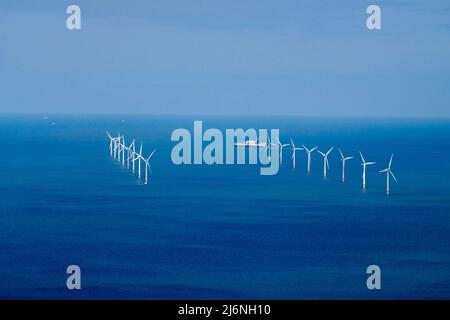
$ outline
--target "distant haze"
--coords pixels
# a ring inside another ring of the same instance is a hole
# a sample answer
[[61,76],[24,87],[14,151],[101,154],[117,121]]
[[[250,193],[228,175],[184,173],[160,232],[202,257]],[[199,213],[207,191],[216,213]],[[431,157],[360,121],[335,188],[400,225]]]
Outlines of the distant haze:
[[[189,1],[153,0],[118,1],[114,0],[37,1],[1,0],[0,8],[0,112],[41,113],[138,113],[161,114],[240,114],[346,116],[389,116],[450,117],[450,2],[445,0],[422,1],[406,0],[375,1],[382,8],[382,30],[369,31],[366,27],[366,7],[374,1],[350,0],[343,1],[291,0],[193,0]],[[74,2],[82,9],[82,30],[66,30],[66,7]]]

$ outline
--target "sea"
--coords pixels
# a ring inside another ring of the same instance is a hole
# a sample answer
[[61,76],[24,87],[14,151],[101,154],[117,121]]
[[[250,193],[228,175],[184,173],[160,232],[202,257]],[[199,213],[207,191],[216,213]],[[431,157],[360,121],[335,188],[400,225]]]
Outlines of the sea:
[[[66,115],[0,115],[0,298],[7,299],[450,299],[450,120],[414,118],[342,118],[233,116]],[[306,152],[298,151],[294,171],[289,148],[283,150],[283,162],[277,175],[260,176],[261,165],[174,165],[170,154],[176,142],[171,141],[171,133],[178,128],[187,128],[192,134],[194,120],[203,120],[203,128],[279,129],[281,142],[286,143],[292,138],[297,146],[318,147],[323,152],[334,146],[329,158],[330,168],[326,180],[323,176],[323,158],[318,152],[312,152],[311,174],[307,174]],[[123,134],[128,144],[135,138],[138,147],[142,141],[144,157],[157,149],[151,160],[152,172],[147,185],[130,169],[111,158],[106,130],[114,135]],[[68,265],[78,265],[81,270],[81,290],[69,290],[66,285]],[[379,266],[381,289],[369,290],[367,268],[372,265]],[[387,166],[391,154],[393,154],[392,170],[399,183],[391,179],[391,194],[386,196],[386,175],[378,172]],[[362,169],[359,151],[376,164],[367,167],[367,189],[362,191]],[[346,162],[346,182],[341,182],[341,162],[337,148],[355,158]]]

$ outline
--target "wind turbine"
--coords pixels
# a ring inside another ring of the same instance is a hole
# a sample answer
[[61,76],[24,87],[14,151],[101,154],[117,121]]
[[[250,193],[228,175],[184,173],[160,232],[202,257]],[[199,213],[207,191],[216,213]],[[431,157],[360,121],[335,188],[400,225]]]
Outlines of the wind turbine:
[[277,143],[279,148],[280,158],[280,164],[282,164],[283,146],[284,147],[291,145],[289,144],[282,144],[278,138],[276,138]]
[[271,158],[272,150],[273,147],[278,148],[279,146],[279,144],[272,142],[271,143],[270,137],[271,136],[267,135],[267,144],[265,149],[268,153],[268,157],[270,161]]
[[341,156],[342,166],[342,182],[345,182],[345,162],[348,160],[353,159],[353,156],[345,157],[344,156],[341,150],[339,149],[338,149]]
[[334,148],[335,147],[331,147],[326,153],[324,153],[319,150],[317,150],[324,158],[324,179],[326,179],[327,173],[327,167],[329,170],[329,165],[328,156],[330,153]]
[[300,147],[296,147],[291,137],[290,142],[291,140],[292,152],[293,168],[294,169],[295,169],[296,163],[296,150],[304,150],[304,149]]
[[310,173],[311,157],[311,152],[313,152],[316,148],[317,150],[317,146],[311,149],[308,149],[304,144],[303,147],[304,149],[307,153],[308,160],[307,167],[307,171],[309,175]]
[[139,158],[139,154],[135,152],[135,145],[133,145],[133,151],[132,149],[130,157],[132,164],[132,172],[134,175],[135,171],[135,163]]
[[387,168],[378,172],[382,173],[386,172],[387,186],[386,192],[388,196],[390,192],[390,176],[391,174],[396,183],[398,183],[397,179],[396,178],[391,170],[391,166],[393,157],[393,154],[391,154],[390,160]]
[[269,159],[270,161],[271,157],[271,143],[270,136],[267,134],[266,144],[265,151],[266,152]]
[[134,157],[138,154],[135,151],[135,144],[133,140],[132,160],[132,172],[134,175],[135,169],[135,162],[138,158],[139,157]]
[[151,173],[151,170],[149,162],[150,158],[152,157],[156,150],[157,149],[153,150],[149,157],[147,159],[143,159],[143,160],[145,164],[145,180],[144,184],[147,184],[148,182],[148,171],[149,169]]
[[130,166],[130,159],[132,156],[133,149],[132,151],[132,149],[135,143],[135,140],[133,140],[129,147],[127,149],[128,152],[127,157],[127,168],[131,167]]
[[[129,148],[129,154],[127,158],[127,165],[128,169],[130,167],[129,162],[130,164],[130,159],[132,164],[133,164],[134,153],[132,149],[133,148]],[[134,174],[134,169],[133,172]]]
[[116,159],[117,158],[120,162],[120,154],[121,140],[121,136],[119,131],[119,134],[117,138],[116,138],[117,140],[115,146],[115,154],[114,159]]
[[359,151],[362,161],[361,165],[363,166],[363,177],[362,175],[363,183],[363,191],[367,190],[366,189],[366,166],[369,165],[375,164],[377,162],[366,162],[361,152]]
[[119,163],[122,161],[122,155],[123,149],[122,138],[124,138],[123,136],[119,136],[118,139],[117,159]]
[[123,138],[122,149],[122,166],[125,166],[125,152],[126,148],[125,141],[125,136],[121,137]]
[[113,155],[113,142],[115,145],[115,142],[116,138],[114,138],[110,135],[108,131],[106,131],[106,133],[108,136],[110,140],[109,148],[110,152],[110,154],[111,158]]
[[122,144],[121,140],[122,142],[122,137],[120,136],[118,137],[117,154],[117,160],[120,164],[122,157],[122,152],[123,148]]
[[140,146],[140,151],[137,158],[138,162],[138,178],[142,177],[141,176],[141,159],[143,159],[142,154],[142,142]]
[[271,158],[272,152],[273,147],[278,148],[279,148],[279,144],[278,143],[270,142],[270,155],[269,159]]
[[114,137],[113,140],[114,138],[113,143],[113,159],[116,159],[117,153],[117,143],[118,137]]

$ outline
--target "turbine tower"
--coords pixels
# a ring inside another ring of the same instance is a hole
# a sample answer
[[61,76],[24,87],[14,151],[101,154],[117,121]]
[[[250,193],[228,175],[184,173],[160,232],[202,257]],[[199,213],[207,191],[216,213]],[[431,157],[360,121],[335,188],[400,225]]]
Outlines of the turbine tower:
[[344,156],[341,150],[339,149],[338,149],[341,156],[342,166],[342,182],[345,182],[345,164],[347,160],[353,159],[353,156],[345,157]]
[[282,160],[283,150],[284,147],[289,146],[289,144],[282,144],[278,138],[276,138],[277,143],[279,147],[280,159],[280,164],[282,164]]
[[359,152],[361,157],[362,161],[361,165],[363,166],[363,177],[362,175],[363,183],[363,191],[367,190],[366,189],[366,166],[369,165],[375,164],[377,162],[366,162],[361,152]]
[[141,176],[141,159],[143,159],[142,156],[142,142],[140,146],[140,151],[137,158],[138,160],[138,178],[142,177]]
[[135,151],[135,144],[133,140],[132,160],[132,172],[134,175],[135,171],[135,161],[139,158],[135,156],[138,154]]
[[115,146],[115,138],[114,138],[110,135],[108,131],[106,131],[106,133],[108,136],[110,140],[109,148],[110,152],[110,154],[111,158],[113,155],[113,142]]
[[115,160],[117,156],[118,148],[118,140],[120,136],[118,137],[114,137],[113,146],[113,159]]
[[313,152],[316,148],[317,150],[317,146],[311,149],[308,149],[304,144],[303,146],[304,149],[307,153],[307,159],[308,157],[307,166],[307,171],[309,175],[310,173],[311,157],[311,152]]
[[126,148],[125,141],[125,136],[121,137],[123,138],[122,149],[122,166],[125,166],[125,152]]
[[304,149],[300,147],[296,147],[291,137],[290,142],[291,140],[292,153],[293,169],[295,169],[296,163],[296,150],[304,150]]
[[335,147],[331,147],[326,153],[324,153],[319,150],[317,150],[324,158],[324,179],[326,179],[327,173],[327,167],[329,170],[329,165],[328,156],[330,153],[334,148]]
[[270,161],[271,157],[271,148],[272,144],[270,138],[270,137],[271,136],[267,135],[265,151],[266,152],[269,159]]
[[135,140],[133,140],[129,147],[127,149],[128,153],[127,154],[127,168],[130,168],[130,160],[133,155],[133,151],[132,149],[135,143]]
[[121,140],[121,136],[119,131],[119,134],[117,138],[118,142],[117,140],[116,149],[117,149],[116,151],[116,155],[115,159],[117,156],[117,158],[120,163],[120,158],[121,154],[120,156]]
[[386,190],[386,194],[389,195],[390,193],[390,176],[391,174],[396,183],[398,183],[398,182],[395,176],[391,170],[391,166],[393,157],[393,154],[391,154],[390,160],[388,166],[389,167],[385,169],[378,172],[382,173],[386,172],[386,181],[387,185]]
[[117,159],[119,163],[119,165],[122,161],[122,155],[124,151],[122,140],[123,138],[124,140],[124,136],[119,136],[118,151],[118,155]]
[[278,148],[279,148],[279,143],[270,142],[270,157],[271,159],[272,151],[273,147]]

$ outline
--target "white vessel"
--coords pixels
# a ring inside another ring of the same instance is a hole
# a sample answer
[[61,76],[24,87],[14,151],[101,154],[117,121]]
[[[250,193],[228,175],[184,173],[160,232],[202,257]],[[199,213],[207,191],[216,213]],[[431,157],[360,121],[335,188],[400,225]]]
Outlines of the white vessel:
[[235,143],[236,146],[245,147],[266,147],[266,143],[264,142],[260,142],[253,140],[248,140],[244,142],[239,142]]

